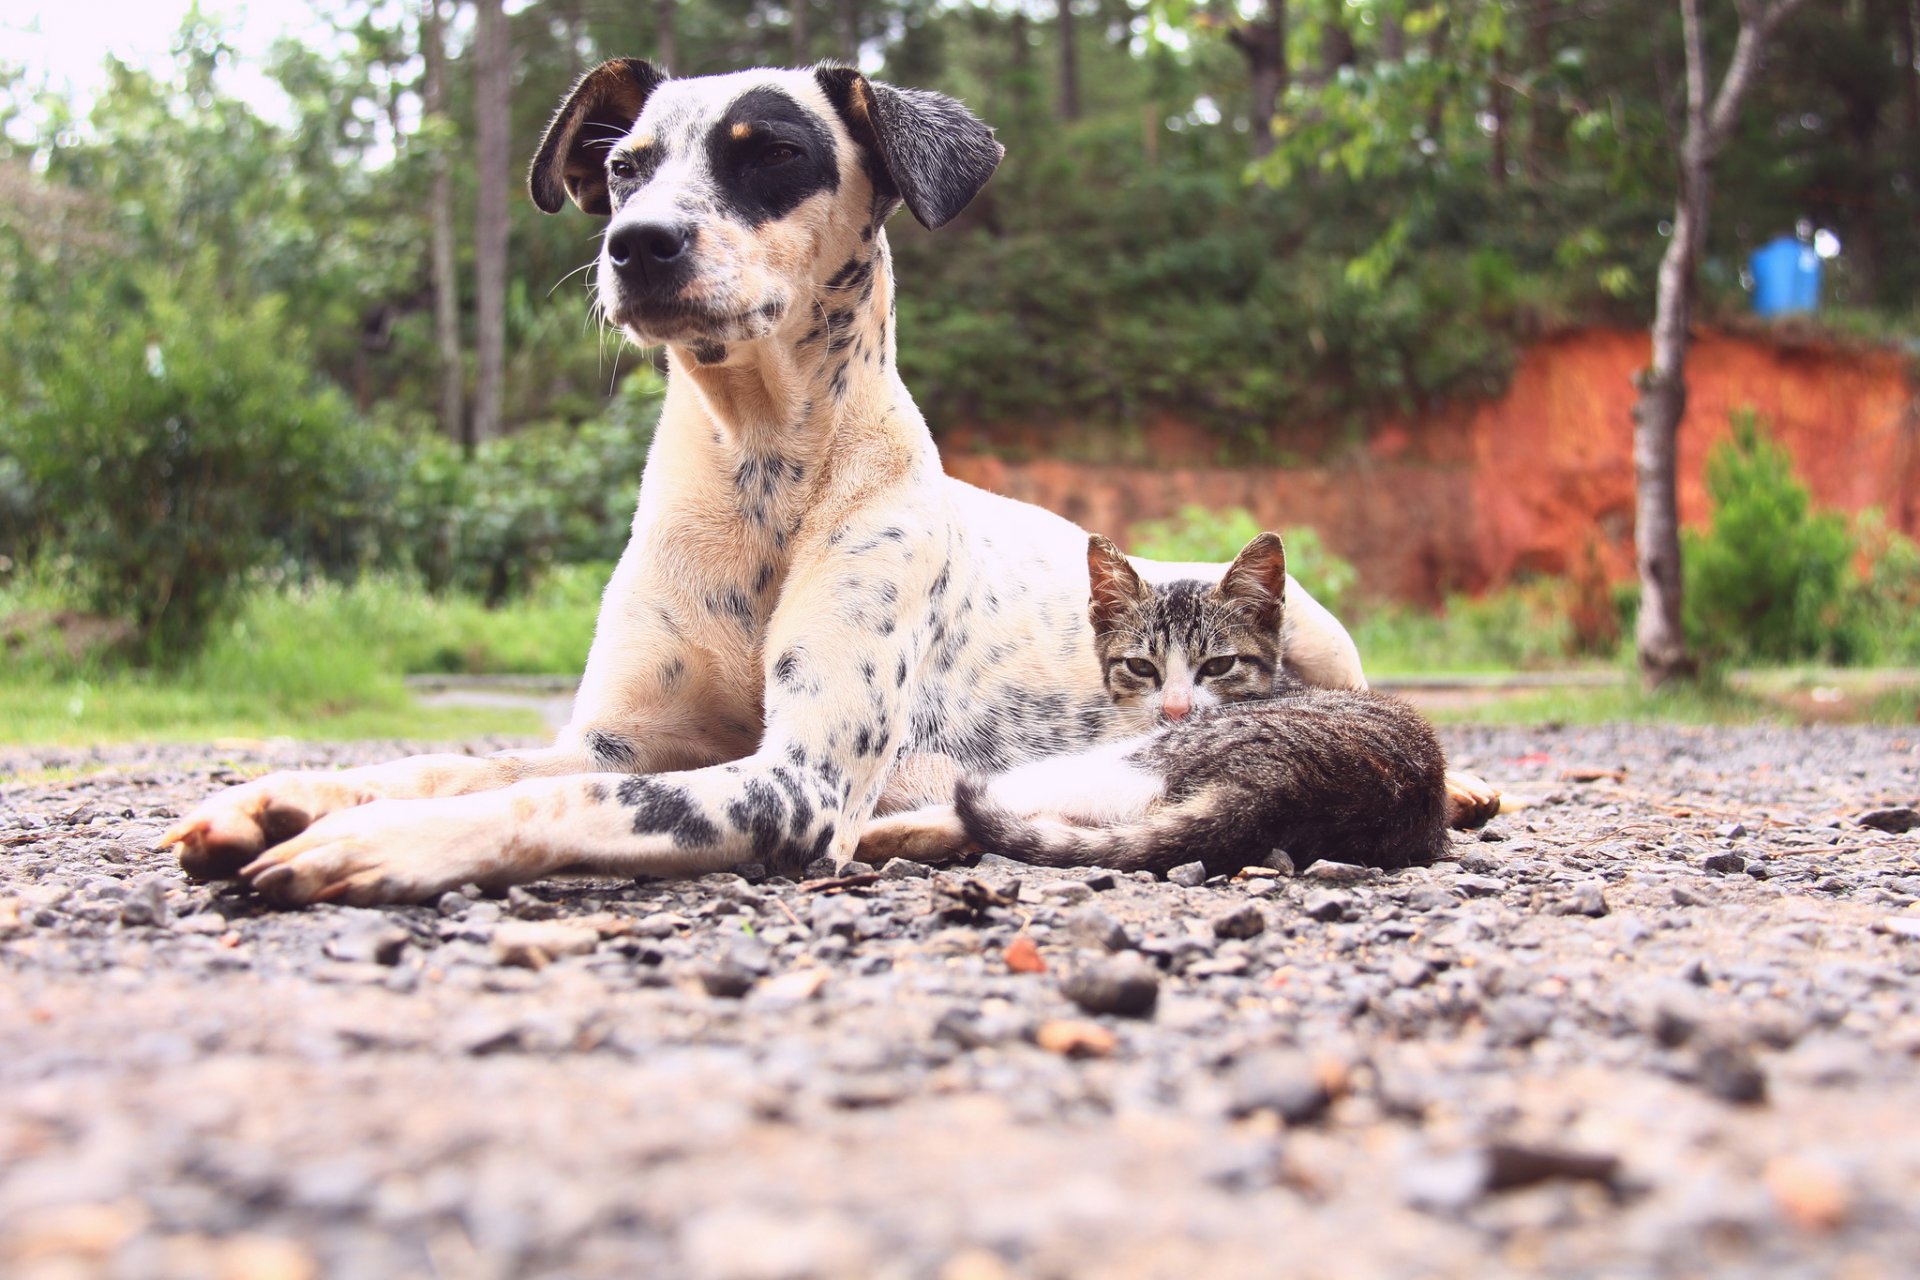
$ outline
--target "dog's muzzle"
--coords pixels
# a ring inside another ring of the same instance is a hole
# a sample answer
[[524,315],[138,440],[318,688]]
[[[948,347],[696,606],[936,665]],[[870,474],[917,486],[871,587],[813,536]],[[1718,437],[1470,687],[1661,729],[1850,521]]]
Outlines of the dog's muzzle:
[[606,239],[605,257],[619,281],[623,295],[644,306],[672,302],[691,276],[693,230],[684,224],[650,223],[631,223],[613,230]]

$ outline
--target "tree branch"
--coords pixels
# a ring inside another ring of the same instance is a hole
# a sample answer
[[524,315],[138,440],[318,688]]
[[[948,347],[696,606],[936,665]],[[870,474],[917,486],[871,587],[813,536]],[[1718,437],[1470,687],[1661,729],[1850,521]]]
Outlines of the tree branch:
[[[1758,70],[1767,43],[1776,27],[1804,4],[1806,0],[1774,0],[1762,7],[1754,0],[1735,0],[1741,19],[1741,25],[1733,54],[1714,101],[1702,141],[1705,155],[1715,155],[1727,143],[1737,121],[1740,104]],[[1683,0],[1683,12],[1693,7],[1695,0]]]

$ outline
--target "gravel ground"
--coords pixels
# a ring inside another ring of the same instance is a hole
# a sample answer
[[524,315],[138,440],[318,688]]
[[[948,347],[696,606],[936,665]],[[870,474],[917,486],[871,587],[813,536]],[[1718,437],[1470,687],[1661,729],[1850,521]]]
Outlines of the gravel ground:
[[826,885],[726,874],[688,883],[566,882],[406,909],[267,911],[231,890],[189,885],[152,843],[171,818],[216,786],[264,767],[380,759],[393,744],[0,753],[0,990],[0,1272],[8,1276],[353,1277],[998,1277],[1911,1275],[1920,1247],[1920,832],[1881,831],[1920,795],[1920,731],[1823,729],[1449,730],[1451,752],[1525,802],[1438,866],[1385,876],[1333,865],[1197,883],[1038,870],[995,858],[934,876],[913,867]]

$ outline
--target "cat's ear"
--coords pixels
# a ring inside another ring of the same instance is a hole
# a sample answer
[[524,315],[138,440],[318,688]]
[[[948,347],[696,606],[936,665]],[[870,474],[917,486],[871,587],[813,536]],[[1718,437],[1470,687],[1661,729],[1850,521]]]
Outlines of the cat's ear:
[[1149,590],[1116,545],[1102,535],[1091,535],[1088,546],[1088,563],[1090,583],[1090,618],[1097,635],[1114,629],[1150,595]]
[[1271,532],[1263,532],[1251,540],[1240,552],[1227,570],[1215,591],[1222,599],[1248,604],[1258,625],[1269,630],[1278,630],[1283,614],[1286,574],[1284,546],[1279,536]]

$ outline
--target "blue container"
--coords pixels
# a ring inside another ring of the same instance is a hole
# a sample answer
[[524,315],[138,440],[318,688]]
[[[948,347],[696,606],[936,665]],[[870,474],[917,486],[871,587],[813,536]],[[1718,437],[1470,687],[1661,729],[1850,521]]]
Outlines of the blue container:
[[1754,310],[1759,316],[1767,317],[1817,310],[1822,263],[1812,248],[1789,236],[1782,236],[1771,241],[1751,254],[1750,264],[1754,283]]

